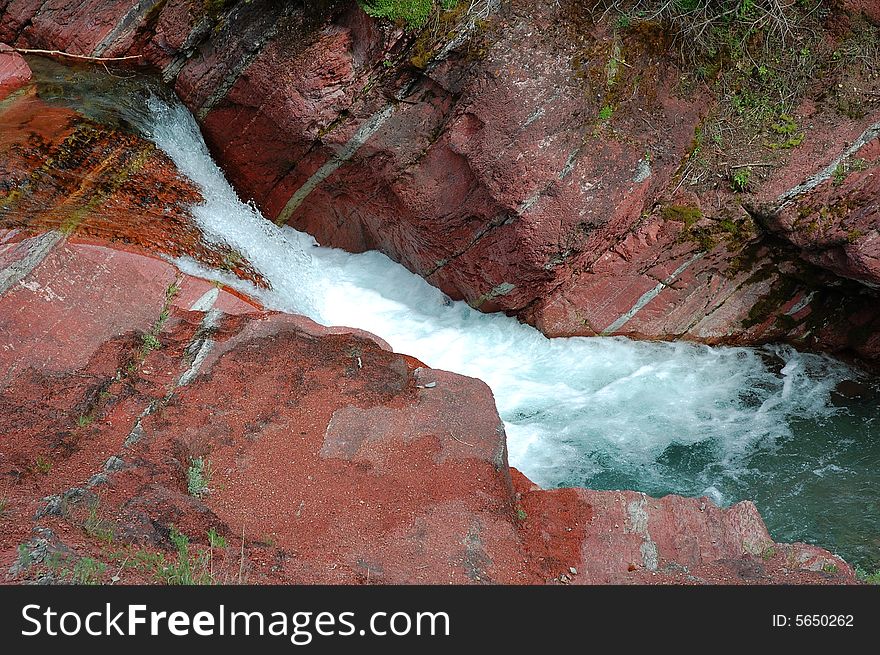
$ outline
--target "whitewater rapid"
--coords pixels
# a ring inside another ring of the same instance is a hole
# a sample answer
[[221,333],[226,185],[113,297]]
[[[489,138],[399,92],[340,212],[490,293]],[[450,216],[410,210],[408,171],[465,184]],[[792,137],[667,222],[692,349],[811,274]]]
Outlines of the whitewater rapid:
[[[827,357],[800,353],[789,347],[745,348],[711,347],[687,343],[641,343],[622,338],[549,338],[505,315],[480,313],[463,302],[455,302],[379,252],[356,254],[318,246],[312,237],[288,227],[280,228],[264,218],[253,205],[241,201],[211,158],[192,116],[182,107],[153,98],[149,106],[153,118],[147,135],[172,158],[179,169],[201,187],[205,199],[193,212],[206,238],[236,249],[271,285],[263,290],[228,273],[204,268],[190,259],[176,262],[183,271],[222,282],[256,297],[269,308],[304,314],[322,324],[358,327],[381,336],[397,351],[415,356],[430,366],[484,379],[492,389],[508,436],[511,463],[542,486],[558,486],[617,480],[653,493],[707,494],[722,504],[736,499],[725,494],[726,483],[747,471],[750,456],[759,449],[773,449],[778,440],[791,437],[790,419],[820,419],[841,411],[828,402],[831,392],[840,381],[854,376],[846,365]],[[686,474],[663,465],[664,454],[671,449],[698,445],[704,450],[701,463]]]
[[755,501],[775,540],[815,542],[870,570],[880,569],[880,382],[829,358],[798,353],[787,347],[715,348],[683,343],[640,343],[617,338],[551,339],[503,315],[485,315],[453,301],[377,252],[355,255],[318,246],[310,236],[274,225],[248,204],[241,202],[212,161],[194,121],[173,93],[155,79],[110,75],[101,69],[70,68],[44,58],[31,61],[41,99],[66,106],[97,122],[146,135],[173,158],[181,172],[201,186],[205,201],[192,211],[207,238],[240,252],[272,286],[263,291],[223,271],[208,270],[189,260],[176,262],[185,271],[222,282],[260,299],[267,307],[305,314],[322,323],[360,327],[383,337],[398,351],[413,354],[430,365],[481,378],[491,385],[507,431],[512,464],[544,486],[585,486],[597,489],[635,489],[657,496],[672,493],[693,496],[707,494],[722,506],[745,498]]

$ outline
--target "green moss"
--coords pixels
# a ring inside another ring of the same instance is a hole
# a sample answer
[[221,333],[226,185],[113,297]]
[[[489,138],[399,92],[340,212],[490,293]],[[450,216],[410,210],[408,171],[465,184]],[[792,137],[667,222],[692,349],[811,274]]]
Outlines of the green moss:
[[213,18],[219,17],[226,9],[234,4],[236,0],[203,0],[203,6],[206,14]]
[[661,210],[661,216],[666,220],[684,223],[684,229],[681,236],[681,240],[689,240],[699,245],[700,249],[706,251],[712,250],[723,241],[729,242],[732,247],[743,247],[754,235],[754,226],[748,218],[736,218],[724,217],[704,225],[696,225],[705,217],[698,207],[684,205],[666,205]]
[[420,70],[426,69],[436,54],[455,34],[455,29],[463,15],[467,12],[468,6],[464,4],[453,4],[448,10],[444,10],[439,13],[432,29],[426,29],[421,32],[411,47],[409,53],[409,61],[412,66]]
[[[725,276],[732,279],[744,271],[748,271],[753,269],[758,261],[759,255],[763,250],[763,244],[757,241],[746,244],[740,251],[723,272]],[[751,275],[753,279],[756,275],[761,279],[766,279],[773,273],[773,267],[764,266]]]
[[703,218],[703,215],[699,208],[691,206],[679,205],[667,205],[662,208],[661,214],[664,219],[684,223],[686,229],[692,228],[699,220]]
[[856,229],[852,229],[847,233],[846,238],[847,242],[851,244],[857,242],[860,238],[864,236],[864,233],[860,230]]
[[[778,311],[780,307],[790,300],[800,285],[795,279],[786,277],[780,279],[770,290],[753,305],[748,314],[747,319],[743,321],[743,328],[749,328],[762,323],[774,316]],[[782,316],[777,316],[777,322]]]

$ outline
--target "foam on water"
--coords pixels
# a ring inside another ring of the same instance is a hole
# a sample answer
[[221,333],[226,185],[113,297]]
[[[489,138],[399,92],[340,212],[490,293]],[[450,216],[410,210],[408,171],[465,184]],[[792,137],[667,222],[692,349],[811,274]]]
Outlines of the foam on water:
[[[383,337],[396,351],[411,354],[431,366],[481,378],[491,386],[507,430],[511,463],[543,486],[585,485],[597,488],[635,488],[657,495],[673,492],[689,495],[707,494],[721,505],[745,497],[761,497],[761,485],[772,488],[773,466],[754,467],[757,453],[766,458],[797,437],[791,425],[821,426],[843,410],[829,401],[837,384],[858,374],[832,358],[800,353],[789,347],[729,348],[682,343],[647,343],[618,338],[547,338],[534,329],[504,315],[479,313],[462,302],[456,302],[380,253],[353,254],[318,246],[312,237],[289,228],[277,228],[251,205],[240,201],[210,157],[191,115],[184,108],[154,99],[149,102],[154,118],[148,134],[174,161],[180,170],[201,186],[206,200],[193,211],[206,236],[238,250],[272,286],[263,291],[224,272],[206,270],[191,260],[178,262],[184,271],[219,280],[259,298],[267,307],[305,314],[323,324],[359,327]],[[821,460],[798,464],[798,474],[830,477],[843,470],[834,463],[834,452]],[[797,507],[797,482],[776,493],[793,494],[790,504]],[[795,516],[797,538],[807,519]]]
[[[272,285],[267,292],[225,274],[223,281],[259,297],[268,307],[305,314],[323,324],[359,327],[381,336],[398,351],[416,356],[428,365],[480,378],[490,384],[508,431],[511,462],[540,483],[550,485],[594,475],[608,466],[630,468],[651,479],[659,474],[654,464],[670,444],[712,443],[722,475],[736,475],[751,451],[789,434],[788,416],[817,417],[837,411],[828,404],[829,393],[839,381],[852,375],[847,367],[828,358],[802,354],[790,348],[716,348],[685,343],[640,343],[621,338],[546,338],[536,330],[500,314],[484,315],[462,302],[451,302],[444,294],[380,253],[353,254],[316,246],[314,238],[289,228],[278,229],[251,205],[241,202],[209,155],[192,117],[185,109],[151,101],[157,119],[151,136],[172,158],[180,170],[202,187],[206,201],[193,211],[206,235],[238,250]],[[721,480],[707,479],[684,485],[691,494],[719,486]],[[213,277],[218,275],[185,261],[183,268]],[[768,367],[769,355],[784,363],[779,373]]]

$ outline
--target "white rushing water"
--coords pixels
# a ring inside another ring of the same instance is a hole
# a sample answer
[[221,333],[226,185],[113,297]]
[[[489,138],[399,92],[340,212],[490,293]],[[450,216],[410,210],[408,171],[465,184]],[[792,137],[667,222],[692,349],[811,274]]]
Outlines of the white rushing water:
[[[481,378],[491,386],[507,430],[511,463],[542,485],[585,484],[632,486],[654,493],[708,494],[721,503],[733,500],[725,495],[725,481],[747,473],[749,457],[759,450],[772,450],[780,438],[792,437],[789,421],[794,418],[820,421],[837,411],[828,400],[838,382],[854,375],[847,367],[831,358],[802,354],[783,346],[761,349],[709,347],[686,343],[640,343],[621,338],[547,338],[534,329],[506,316],[481,314],[462,302],[453,302],[418,277],[379,253],[353,254],[317,246],[313,238],[290,228],[278,228],[249,204],[241,202],[211,158],[191,115],[183,108],[152,100],[153,122],[149,135],[174,161],[181,171],[201,186],[206,201],[193,212],[207,238],[221,242],[241,253],[270,283],[271,290],[261,290],[224,272],[208,270],[191,261],[177,262],[184,271],[223,282],[260,299],[267,307],[306,315],[323,324],[359,327],[383,337],[397,351],[411,354],[433,367]],[[699,451],[698,461],[671,469],[664,462],[677,447]]]

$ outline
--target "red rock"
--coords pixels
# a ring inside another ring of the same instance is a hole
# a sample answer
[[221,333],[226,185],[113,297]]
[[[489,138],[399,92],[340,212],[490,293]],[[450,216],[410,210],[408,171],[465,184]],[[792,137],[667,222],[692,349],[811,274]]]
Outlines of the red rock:
[[24,85],[30,81],[31,77],[31,70],[27,63],[22,56],[4,43],[0,43],[0,100],[2,100],[12,91]]
[[[8,343],[0,352],[0,497],[6,499],[0,557],[9,582],[64,577],[47,552],[63,558],[129,556],[139,547],[174,559],[168,533],[174,525],[204,549],[209,528],[228,539],[214,558],[214,581],[360,583],[847,583],[856,581],[850,566],[815,546],[774,544],[751,502],[720,510],[707,500],[576,489],[542,491],[507,465],[505,436],[488,386],[477,380],[426,368],[364,332],[321,327],[305,318],[262,312],[255,302],[179,272],[156,254],[186,254],[218,267],[225,256],[203,243],[186,210],[199,193],[143,140],[95,125],[26,94],[2,107],[3,211],[0,224],[0,321]],[[208,140],[238,185],[276,216],[303,182],[342,149],[411,80],[411,91],[346,165],[329,173],[291,216],[295,223],[348,248],[381,247],[443,288],[487,309],[516,310],[551,334],[611,332],[650,337],[682,336],[713,341],[805,338],[814,326],[818,346],[880,353],[875,296],[810,287],[795,254],[773,252],[748,230],[737,239],[725,238],[712,211],[690,226],[665,212],[666,194],[707,103],[700,95],[683,100],[673,92],[679,73],[651,38],[626,43],[629,61],[648,81],[604,123],[595,123],[600,104],[560,62],[587,49],[603,63],[610,43],[602,28],[572,35],[551,7],[510,3],[492,25],[497,32],[474,62],[463,49],[439,66],[420,73],[397,66],[366,93],[380,60],[403,52],[400,32],[380,29],[354,8],[329,23],[280,7],[246,2],[220,17],[206,16],[203,3],[170,0],[154,11],[128,1],[105,3],[14,0],[0,8],[0,37],[18,43],[94,53],[143,53],[203,116]],[[192,493],[187,471],[200,456],[213,470],[205,493]],[[834,271],[871,270],[869,242],[841,268],[816,260]],[[121,565],[121,582],[154,582],[153,573]],[[771,181],[782,189],[806,170],[800,163]],[[853,176],[847,189],[873,197],[865,178]],[[526,59],[519,49],[530,34],[542,35]],[[19,557],[21,547],[41,553],[29,567]],[[278,23],[263,45],[254,41],[265,25]],[[751,217],[732,214],[747,229]],[[39,186],[26,183],[39,170]]]
[[134,3],[127,0],[88,0],[84,1],[60,0],[11,0],[4,5],[0,34],[0,40],[16,45],[35,48],[57,49],[75,54],[89,55],[98,43],[120,23]]
[[[0,295],[0,315],[10,348],[2,351],[3,392],[0,396],[0,496],[7,499],[0,553],[8,583],[64,574],[43,555],[28,566],[17,564],[20,544],[28,550],[50,535],[51,550],[64,558],[92,557],[103,562],[137,547],[150,552],[168,550],[171,525],[191,536],[194,549],[203,548],[209,528],[226,537],[229,545],[215,553],[214,581],[238,581],[239,571],[252,583],[473,583],[850,582],[855,578],[847,565],[821,549],[774,545],[750,502],[721,511],[705,499],[651,498],[632,492],[598,492],[579,489],[541,491],[507,465],[505,435],[488,387],[478,380],[425,368],[366,335],[321,327],[300,317],[264,313],[208,283],[181,274],[166,262],[93,244],[58,241],[30,271]],[[212,471],[207,492],[199,498],[188,492],[187,470],[193,457],[205,457]],[[34,253],[28,241],[6,242],[0,254],[5,270]],[[122,567],[118,574],[124,582],[150,582],[150,573]],[[144,351],[142,333],[153,333],[161,347]],[[169,286],[176,281],[180,292],[169,297]],[[110,545],[101,534],[115,534]]]
[[880,122],[875,137],[829,171],[822,183],[799,195],[777,212],[771,208],[767,220],[768,227],[776,231],[801,249],[806,259],[843,277],[859,281],[874,289],[880,285],[880,187]]
[[524,532],[526,546],[536,557],[533,561],[558,582],[577,584],[636,584],[648,582],[656,584],[757,583],[792,583],[809,579],[820,581],[806,572],[828,571],[852,575],[846,564],[825,552],[814,554],[813,547],[803,544],[775,545],[754,505],[746,500],[722,511],[706,498],[690,499],[673,496],[656,499],[635,492],[574,489],[542,491],[520,474],[514,473],[520,507],[525,511]]
[[843,4],[846,9],[854,15],[861,14],[876,24],[880,26],[880,6],[873,0],[843,0]]
[[[507,3],[459,47],[424,70],[425,54],[444,45],[423,37],[415,40],[374,22],[354,7],[322,16],[278,3],[236,3],[219,15],[206,14],[202,2],[174,0],[151,9],[125,1],[77,9],[67,0],[49,0],[34,17],[38,3],[16,0],[0,12],[1,38],[41,46],[66,47],[108,55],[140,54],[167,77],[202,122],[206,140],[234,185],[272,217],[281,216],[325,243],[353,250],[380,249],[447,292],[485,310],[514,313],[551,335],[610,333],[646,338],[685,338],[716,343],[755,343],[783,339],[808,348],[853,353],[873,361],[880,355],[875,318],[851,331],[852,316],[862,316],[876,300],[874,293],[838,281],[838,275],[870,283],[876,264],[870,171],[852,177],[836,194],[849,200],[847,227],[815,242],[798,236],[786,250],[763,234],[773,221],[754,223],[733,193],[720,189],[681,198],[677,176],[690,155],[695,130],[714,103],[706,89],[680,93],[681,75],[661,32],[614,32],[606,25],[577,20],[563,9],[520,2]],[[803,181],[854,141],[876,117],[844,118],[807,98],[797,112],[811,136],[800,147],[778,154],[779,166],[767,170],[753,204],[767,203]],[[705,217],[695,231],[663,216],[663,208],[673,202],[701,209]],[[732,218],[749,232],[732,238],[719,227]],[[605,64],[622,57],[627,65],[612,73]],[[614,109],[607,121],[598,119],[605,104]],[[854,1],[846,6],[855,14],[867,5]]]
[[190,214],[189,207],[201,201],[201,194],[192,182],[180,175],[169,158],[148,141],[117,129],[99,125],[63,107],[47,104],[30,92],[10,100],[0,111],[0,227],[17,229],[22,234],[41,234],[48,229],[74,235],[78,238],[116,242],[120,247],[154,255],[191,256],[211,267],[235,270],[241,276],[263,284],[250,265],[228,249],[205,241]]

